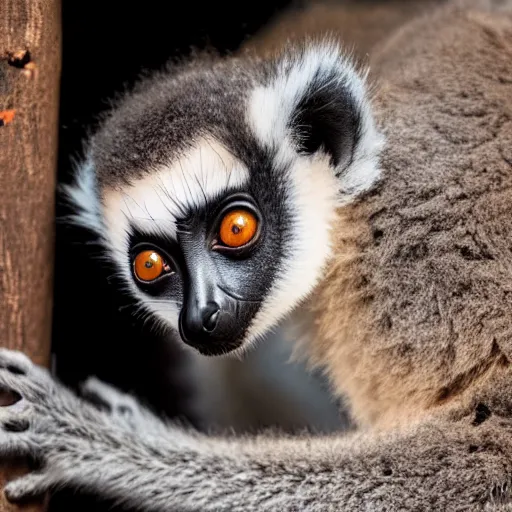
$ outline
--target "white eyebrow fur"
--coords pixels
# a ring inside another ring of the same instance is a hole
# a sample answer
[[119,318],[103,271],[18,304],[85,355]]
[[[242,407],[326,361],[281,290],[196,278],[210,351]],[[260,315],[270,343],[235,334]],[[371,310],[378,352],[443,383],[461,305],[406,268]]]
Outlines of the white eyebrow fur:
[[[109,233],[113,233],[121,226],[126,224],[127,219],[141,230],[158,233],[165,232],[166,237],[176,237],[176,219],[182,217],[191,209],[200,208],[229,189],[243,186],[249,179],[249,170],[221,145],[210,139],[202,139],[189,151],[167,167],[156,169],[148,175],[133,181],[131,184],[115,190],[107,190],[103,192],[104,215]],[[126,219],[120,219],[121,213]]]

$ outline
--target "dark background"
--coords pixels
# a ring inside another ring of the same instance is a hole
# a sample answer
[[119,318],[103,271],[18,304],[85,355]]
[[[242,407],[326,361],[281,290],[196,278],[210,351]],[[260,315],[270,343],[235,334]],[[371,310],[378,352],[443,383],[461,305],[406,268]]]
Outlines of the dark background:
[[[134,82],[141,72],[160,68],[171,58],[188,54],[192,48],[212,47],[224,53],[234,51],[251,35],[288,4],[288,0],[227,2],[169,1],[148,0],[136,2],[113,0],[63,0],[63,59],[60,114],[59,181],[64,184],[70,181],[75,164],[80,159],[83,138],[94,127],[98,114],[108,106],[108,100]],[[53,346],[53,361],[56,374],[69,385],[75,386],[87,376],[93,374],[135,393],[169,416],[186,414],[186,400],[189,391],[179,379],[180,348],[167,340],[160,339],[142,319],[133,316],[133,311],[116,289],[110,270],[101,261],[99,251],[91,235],[64,222],[69,209],[58,195]],[[78,500],[62,495],[54,499],[51,510],[100,510],[97,506],[85,499]]]

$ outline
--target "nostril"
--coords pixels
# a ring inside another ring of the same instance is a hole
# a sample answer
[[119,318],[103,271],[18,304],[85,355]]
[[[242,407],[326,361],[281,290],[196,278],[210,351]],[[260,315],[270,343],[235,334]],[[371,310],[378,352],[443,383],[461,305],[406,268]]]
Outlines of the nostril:
[[203,329],[208,332],[211,332],[216,328],[219,317],[220,310],[217,304],[209,306],[204,312],[203,315]]

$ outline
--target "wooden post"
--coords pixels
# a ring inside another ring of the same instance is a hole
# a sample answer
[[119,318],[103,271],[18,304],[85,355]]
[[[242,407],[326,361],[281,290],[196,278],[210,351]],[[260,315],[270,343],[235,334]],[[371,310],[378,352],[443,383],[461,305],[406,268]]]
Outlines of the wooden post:
[[[52,306],[53,255],[54,237],[54,215],[61,53],[60,0],[0,0],[0,346],[25,351],[36,363],[49,364]],[[5,478],[20,470],[3,464],[0,476],[1,488]],[[20,510],[8,503],[0,491],[0,512]],[[33,505],[22,510],[42,510],[39,506]]]

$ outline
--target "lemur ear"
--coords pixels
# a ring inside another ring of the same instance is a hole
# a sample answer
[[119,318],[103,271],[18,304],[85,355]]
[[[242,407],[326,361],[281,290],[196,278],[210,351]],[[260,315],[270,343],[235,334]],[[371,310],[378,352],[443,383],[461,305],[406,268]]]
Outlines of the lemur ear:
[[374,124],[364,74],[359,74],[349,58],[343,53],[337,44],[329,42],[303,44],[300,48],[288,49],[271,63],[266,84],[254,90],[250,100],[250,117],[257,136],[266,145],[277,149],[288,140],[298,154],[311,154],[322,153],[328,156],[330,164],[341,181],[340,188],[343,194],[353,195],[368,188],[375,180],[378,174],[378,157],[383,141]]

